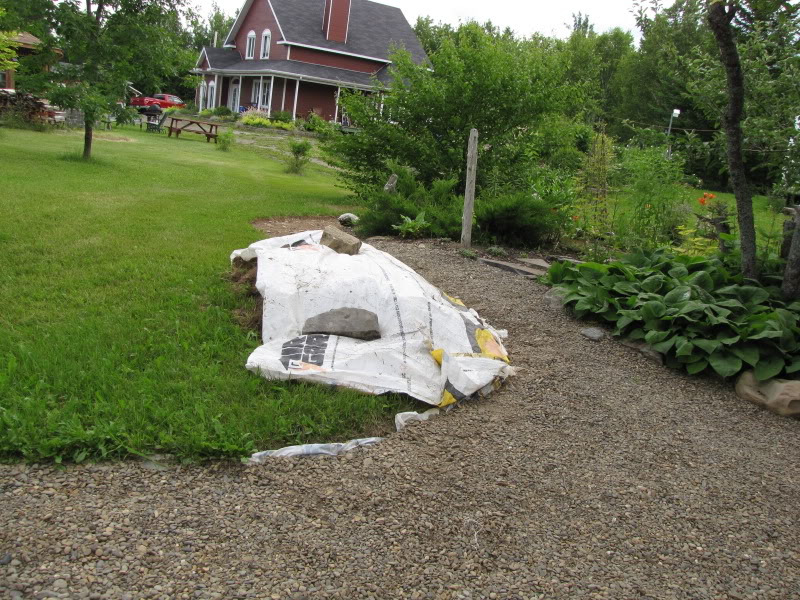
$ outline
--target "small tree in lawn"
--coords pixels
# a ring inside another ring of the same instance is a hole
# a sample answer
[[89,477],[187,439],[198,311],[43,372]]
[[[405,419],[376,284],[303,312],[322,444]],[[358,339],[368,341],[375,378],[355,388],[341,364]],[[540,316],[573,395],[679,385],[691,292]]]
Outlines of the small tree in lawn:
[[58,65],[48,74],[46,83],[31,91],[42,93],[54,104],[65,108],[80,109],[84,114],[84,143],[83,158],[91,158],[94,123],[107,114],[121,114],[128,94],[128,85],[132,80],[156,90],[162,81],[179,73],[186,73],[191,66],[185,64],[185,50],[176,32],[183,0],[87,0],[84,5],[75,0],[65,0],[52,8],[58,44],[64,54],[65,62]]

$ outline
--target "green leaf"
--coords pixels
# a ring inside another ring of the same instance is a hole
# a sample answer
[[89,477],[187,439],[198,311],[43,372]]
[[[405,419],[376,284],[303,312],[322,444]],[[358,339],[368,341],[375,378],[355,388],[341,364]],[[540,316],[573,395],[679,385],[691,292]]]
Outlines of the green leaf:
[[644,337],[645,341],[649,344],[653,344],[662,342],[672,335],[672,331],[649,331]]
[[674,336],[659,343],[651,344],[652,348],[657,351],[666,354],[673,346],[676,342],[680,336]]
[[694,375],[701,372],[707,368],[709,363],[704,359],[699,361],[687,364],[686,365],[686,370],[690,375]]
[[654,293],[658,292],[664,283],[664,279],[663,275],[659,274],[655,274],[647,278],[641,283],[641,287],[645,292]]
[[731,298],[726,300],[716,301],[714,305],[729,308],[734,308],[745,309],[745,308],[740,301]]
[[785,361],[783,357],[772,354],[761,357],[755,367],[755,376],[760,382],[777,376],[783,369],[785,365]]
[[691,355],[695,347],[693,343],[689,341],[684,338],[681,342],[676,345],[676,356],[680,357],[687,356]]
[[666,313],[666,306],[662,302],[653,300],[645,303],[640,309],[641,315],[645,320],[658,319]]
[[707,271],[699,271],[692,276],[686,281],[689,283],[697,286],[704,290],[709,291],[713,290],[714,286],[713,280]]
[[734,353],[746,363],[754,367],[759,362],[760,354],[758,347],[754,345],[731,346],[730,351]]
[[692,340],[695,346],[702,349],[708,354],[712,354],[722,345],[720,341],[714,340],[696,338]]
[[645,338],[645,331],[640,327],[632,330],[628,333],[628,339],[634,341],[641,340]]
[[618,293],[628,295],[636,295],[639,291],[635,284],[628,282],[619,282],[614,285],[612,289]]
[[669,276],[675,278],[679,278],[687,276],[689,272],[687,268],[683,265],[679,265],[672,268],[668,271]]
[[764,303],[769,297],[769,293],[762,288],[754,286],[739,286],[737,293],[739,300],[746,305],[754,305]]
[[740,371],[742,367],[742,360],[729,352],[719,351],[712,354],[709,359],[709,364],[717,373],[723,377],[729,377],[734,375]]
[[787,374],[796,373],[794,372],[800,371],[800,357],[794,359],[792,363],[786,366],[785,370]]

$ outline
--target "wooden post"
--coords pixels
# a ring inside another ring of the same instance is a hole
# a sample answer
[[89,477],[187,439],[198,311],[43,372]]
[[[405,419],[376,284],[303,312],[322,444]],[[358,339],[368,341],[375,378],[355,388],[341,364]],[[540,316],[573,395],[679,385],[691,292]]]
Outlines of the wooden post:
[[392,174],[387,182],[384,187],[384,191],[388,193],[396,193],[396,188],[398,177],[396,174]]
[[471,235],[473,220],[477,163],[477,153],[478,133],[478,129],[472,129],[470,133],[468,148],[465,197],[462,224],[461,245],[465,248],[471,248]]

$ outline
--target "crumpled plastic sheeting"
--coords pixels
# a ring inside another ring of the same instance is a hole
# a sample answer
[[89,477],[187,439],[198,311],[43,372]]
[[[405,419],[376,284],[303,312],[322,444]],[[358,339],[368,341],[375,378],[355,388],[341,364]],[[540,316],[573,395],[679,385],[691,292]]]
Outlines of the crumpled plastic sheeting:
[[309,444],[285,447],[277,450],[272,450],[255,453],[250,458],[250,463],[265,463],[271,458],[323,455],[336,456],[343,454],[359,447],[369,446],[378,443],[384,439],[379,437],[355,439],[345,443]]
[[[448,297],[399,260],[365,243],[356,256],[340,254],[320,244],[322,231],[316,230],[265,240],[233,253],[231,259],[257,260],[256,288],[263,297],[263,344],[248,357],[247,368],[269,379],[289,379],[344,386],[374,394],[403,393],[434,406],[444,407],[496,387],[513,372],[500,333],[456,299]],[[304,324],[310,318],[341,308],[361,309],[377,314],[381,338],[367,341],[341,335],[302,334]]]

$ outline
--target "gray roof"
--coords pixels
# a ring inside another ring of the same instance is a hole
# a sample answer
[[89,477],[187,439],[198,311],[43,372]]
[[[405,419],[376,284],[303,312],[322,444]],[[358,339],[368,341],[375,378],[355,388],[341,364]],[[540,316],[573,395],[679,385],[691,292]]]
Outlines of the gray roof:
[[[222,69],[229,74],[276,75],[286,74],[327,81],[344,86],[357,86],[371,89],[375,84],[373,77],[367,73],[363,73],[332,67],[306,63],[290,60],[242,60],[237,51],[233,49],[226,49],[236,55],[235,62],[220,66],[212,60],[212,69]],[[380,75],[387,69],[382,69],[377,79],[384,81]],[[205,50],[222,50],[218,49],[208,48]]]
[[231,65],[242,60],[240,53],[235,48],[227,48],[206,47],[202,48],[205,52],[209,63],[209,67],[213,69],[219,69],[226,68]]
[[[351,0],[350,21],[346,43],[328,41],[322,31],[322,16],[325,0],[272,0],[272,5],[286,41],[387,60],[393,46],[403,47],[410,52],[416,63],[421,63],[426,59],[426,55],[412,28],[407,21],[400,9],[368,0]],[[250,3],[251,10],[259,10],[258,6],[267,6],[260,3]]]

